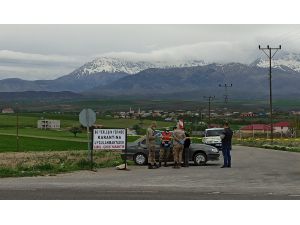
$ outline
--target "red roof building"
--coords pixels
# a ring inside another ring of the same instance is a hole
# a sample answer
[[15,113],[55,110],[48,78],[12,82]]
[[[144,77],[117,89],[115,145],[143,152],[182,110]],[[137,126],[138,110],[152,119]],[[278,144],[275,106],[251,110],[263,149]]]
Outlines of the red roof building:
[[245,126],[239,129],[242,131],[258,131],[262,132],[271,131],[271,127],[269,125],[263,124],[254,124],[246,126]]
[[[254,132],[252,131],[259,132],[267,132],[271,131],[271,127],[270,125],[262,124],[251,124],[253,125],[248,125],[241,128],[240,129],[241,131],[246,132]],[[276,132],[281,133],[287,133],[289,129],[290,123],[288,122],[278,122],[273,124],[273,130],[276,134]]]
[[288,122],[279,122],[274,124],[273,123],[274,132],[283,133],[287,133],[289,129],[290,125],[290,123]]
[[289,127],[290,125],[290,123],[288,122],[277,122],[279,123],[275,123],[274,122],[273,127]]

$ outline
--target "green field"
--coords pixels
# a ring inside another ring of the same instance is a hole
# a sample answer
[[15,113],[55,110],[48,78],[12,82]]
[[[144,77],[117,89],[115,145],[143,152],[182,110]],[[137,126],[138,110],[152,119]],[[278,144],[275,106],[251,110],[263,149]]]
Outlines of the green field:
[[[32,113],[34,114],[24,114],[19,116],[19,126],[24,127],[37,128],[37,121],[42,118],[49,119],[56,119],[61,120],[61,125],[62,129],[74,126],[80,126],[78,115],[70,114],[60,115],[54,114]],[[139,124],[141,121],[133,119],[128,119],[98,118],[95,124],[102,125],[105,127],[118,128],[129,128],[136,124]],[[0,129],[11,127],[12,128],[16,128],[17,119],[15,113],[10,115],[0,115]],[[175,124],[171,122],[157,121],[158,127],[173,126]],[[146,127],[150,125],[152,121],[150,120],[143,120],[143,126]]]
[[[87,135],[85,129],[75,137],[69,130],[71,126],[80,126],[78,119],[78,115],[72,114],[54,114],[46,113],[48,114],[40,113],[42,114],[34,113],[19,114],[19,151],[51,151],[82,150],[87,149]],[[16,137],[16,125],[17,119],[15,114],[7,115],[0,115],[0,152],[15,151],[17,150]],[[99,118],[96,123],[105,126],[103,127],[118,128],[129,128],[136,124],[140,124],[140,120],[128,119],[107,119]],[[37,120],[41,119],[41,117],[49,119],[59,119],[61,122],[61,129],[53,130],[42,130],[37,128]],[[173,123],[163,122],[158,121],[158,127],[173,126]],[[147,127],[151,124],[152,120],[143,120],[143,127]],[[138,137],[129,136],[127,141],[131,142],[137,139]]]
[[[83,150],[87,149],[87,143],[83,142],[65,141],[59,140],[55,140],[39,138],[23,137],[19,137],[19,151],[21,152],[32,151],[60,151],[79,150]],[[4,135],[0,135],[0,152],[13,152],[17,151],[16,138],[15,136]]]

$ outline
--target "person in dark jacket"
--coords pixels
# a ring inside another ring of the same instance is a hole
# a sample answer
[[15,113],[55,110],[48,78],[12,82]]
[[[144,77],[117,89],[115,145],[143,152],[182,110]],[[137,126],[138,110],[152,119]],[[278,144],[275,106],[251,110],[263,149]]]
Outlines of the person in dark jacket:
[[229,126],[228,122],[225,122],[224,125],[224,130],[222,134],[221,133],[222,146],[222,150],[224,161],[224,163],[222,167],[220,168],[230,168],[231,166],[231,159],[232,139],[233,133]]
[[184,145],[183,156],[184,162],[182,166],[185,167],[189,167],[189,148],[191,143],[190,136],[186,131],[185,133],[186,137],[184,141]]

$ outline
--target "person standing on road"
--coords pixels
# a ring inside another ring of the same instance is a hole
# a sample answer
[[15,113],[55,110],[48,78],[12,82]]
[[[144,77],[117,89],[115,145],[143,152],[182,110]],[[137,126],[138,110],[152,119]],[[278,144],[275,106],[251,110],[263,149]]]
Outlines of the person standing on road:
[[147,129],[146,138],[146,143],[148,150],[148,169],[154,169],[158,168],[158,167],[155,160],[155,142],[156,138],[155,129],[157,126],[156,122],[152,122],[151,126]]
[[185,133],[186,139],[185,137],[184,143],[183,156],[184,160],[183,167],[189,167],[189,149],[191,141],[190,139],[190,135],[186,132]]
[[164,167],[167,167],[167,162],[168,160],[171,147],[172,131],[171,133],[168,127],[166,130],[162,132],[161,140],[160,151],[159,166],[160,168],[163,161],[164,163]]
[[184,141],[186,137],[184,132],[183,129],[181,129],[179,125],[178,125],[176,130],[174,130],[173,137],[173,150],[174,160],[174,164],[173,168],[179,168],[181,167],[182,157],[183,150],[184,146]]
[[232,139],[233,133],[229,126],[228,122],[225,122],[224,125],[224,130],[222,134],[219,136],[221,136],[222,144],[222,150],[224,161],[224,163],[222,167],[220,168],[230,168],[231,166],[231,155],[232,143]]

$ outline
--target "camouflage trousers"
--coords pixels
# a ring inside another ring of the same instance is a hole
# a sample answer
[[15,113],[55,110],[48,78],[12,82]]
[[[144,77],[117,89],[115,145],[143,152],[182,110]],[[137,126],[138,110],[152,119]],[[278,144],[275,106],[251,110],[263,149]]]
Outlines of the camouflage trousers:
[[148,153],[149,151],[148,158],[148,163],[152,165],[156,163],[155,158],[155,146],[148,146]]
[[161,146],[160,149],[160,154],[159,161],[162,162],[166,162],[168,161],[170,149],[167,149]]
[[181,164],[182,160],[183,146],[184,145],[174,145],[173,149],[174,161],[175,163],[178,162],[176,163]]

